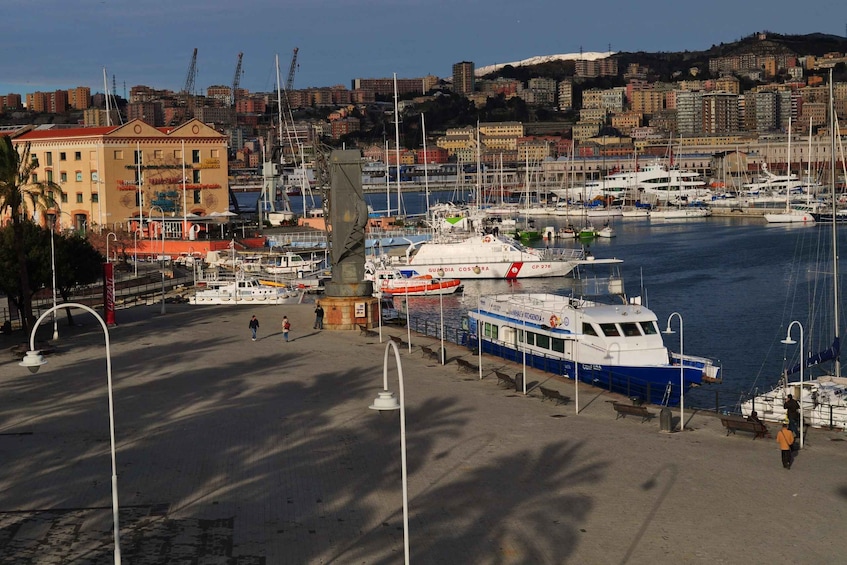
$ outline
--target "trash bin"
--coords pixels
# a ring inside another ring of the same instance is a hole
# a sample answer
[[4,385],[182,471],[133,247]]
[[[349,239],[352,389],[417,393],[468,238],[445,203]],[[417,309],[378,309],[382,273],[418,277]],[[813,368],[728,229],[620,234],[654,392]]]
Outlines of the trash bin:
[[667,407],[663,407],[660,412],[659,418],[660,422],[660,431],[667,432],[672,432],[672,417],[671,410]]

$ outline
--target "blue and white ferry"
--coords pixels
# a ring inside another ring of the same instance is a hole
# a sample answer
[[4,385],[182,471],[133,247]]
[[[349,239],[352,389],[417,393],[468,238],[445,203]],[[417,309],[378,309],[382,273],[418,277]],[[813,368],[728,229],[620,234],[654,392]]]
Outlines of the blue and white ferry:
[[621,277],[585,280],[582,290],[592,292],[582,296],[605,297],[608,303],[592,298],[546,294],[502,294],[480,298],[479,309],[469,311],[469,346],[475,349],[481,336],[483,353],[496,355],[520,363],[525,359],[528,366],[561,375],[655,404],[674,405],[679,403],[681,379],[686,388],[720,380],[720,366],[714,361],[702,357],[684,356],[682,371],[679,365],[679,355],[672,354],[664,344],[655,313],[641,304],[638,296],[626,301]]

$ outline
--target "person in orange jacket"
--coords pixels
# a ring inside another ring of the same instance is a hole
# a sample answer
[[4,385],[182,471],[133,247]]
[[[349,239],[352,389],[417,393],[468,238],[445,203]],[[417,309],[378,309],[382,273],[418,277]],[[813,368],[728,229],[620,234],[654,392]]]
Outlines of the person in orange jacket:
[[783,423],[782,429],[777,434],[776,440],[780,447],[783,467],[787,469],[791,469],[792,459],[792,453],[791,449],[795,439],[793,432],[789,429],[787,421]]

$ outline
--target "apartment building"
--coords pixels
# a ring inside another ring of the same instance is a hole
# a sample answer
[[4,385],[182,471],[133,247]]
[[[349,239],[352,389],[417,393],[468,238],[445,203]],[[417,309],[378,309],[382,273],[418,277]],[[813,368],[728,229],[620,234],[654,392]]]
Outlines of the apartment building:
[[725,92],[707,92],[702,95],[702,124],[699,133],[708,134],[737,132],[740,128],[738,105],[738,95]]
[[473,62],[463,61],[454,64],[452,67],[453,87],[453,91],[462,95],[468,95],[474,92],[475,88],[475,70]]
[[570,111],[573,107],[573,84],[572,80],[568,79],[558,83],[558,107],[560,111]]
[[[13,139],[15,145],[30,144],[31,153],[38,164],[33,173],[32,181],[53,181],[61,187],[62,193],[54,196],[60,207],[46,211],[47,215],[56,217],[58,225],[84,230],[99,226],[118,229],[140,213],[148,217],[152,205],[159,206],[166,215],[178,217],[187,212],[203,215],[229,210],[226,138],[198,120],[194,119],[176,128],[155,128],[139,120],[116,126],[45,129],[32,130]],[[171,229],[182,230],[181,224],[176,223]],[[182,234],[176,232],[168,236],[178,237]]]

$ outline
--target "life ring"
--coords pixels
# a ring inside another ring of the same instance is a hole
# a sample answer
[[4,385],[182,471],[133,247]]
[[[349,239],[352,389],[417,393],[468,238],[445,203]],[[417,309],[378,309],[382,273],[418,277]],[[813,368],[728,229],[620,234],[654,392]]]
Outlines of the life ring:
[[550,328],[554,328],[558,327],[559,323],[560,323],[559,318],[555,315],[551,315],[550,320]]
[[483,242],[486,243],[490,243],[493,241],[493,237],[490,235],[485,235],[483,238]]

